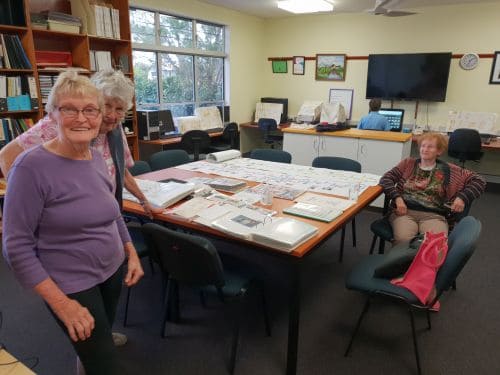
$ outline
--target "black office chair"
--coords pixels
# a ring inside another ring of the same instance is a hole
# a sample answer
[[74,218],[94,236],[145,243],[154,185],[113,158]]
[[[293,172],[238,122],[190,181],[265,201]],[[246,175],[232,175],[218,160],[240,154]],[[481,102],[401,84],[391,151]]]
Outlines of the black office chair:
[[283,135],[273,134],[271,133],[277,131],[278,127],[277,126],[276,120],[268,118],[260,118],[258,121],[258,127],[262,134],[263,138],[265,144],[269,144],[271,148],[275,148],[276,145],[282,147]]
[[188,153],[191,161],[205,160],[206,156],[206,153],[208,153],[211,142],[211,138],[207,132],[202,130],[190,130],[182,135],[180,145],[180,147]]
[[[312,161],[312,166],[318,168],[325,168],[329,169],[336,170],[350,171],[360,173],[361,171],[361,164],[354,160],[346,158],[340,157],[335,157],[326,156],[322,157],[317,157]],[[339,257],[339,262],[342,262],[343,258],[343,253],[344,247],[346,226],[344,225],[341,232],[341,239]],[[354,216],[351,222],[352,233],[353,247],[356,247],[356,225],[355,218]]]
[[431,330],[430,310],[439,299],[443,292],[449,290],[465,265],[473,253],[481,231],[481,223],[471,216],[467,216],[455,226],[448,239],[448,253],[445,261],[437,273],[435,284],[436,294],[434,298],[426,304],[422,304],[413,293],[402,287],[391,284],[390,279],[373,276],[376,271],[392,253],[366,257],[351,270],[346,279],[346,288],[352,290],[361,292],[367,296],[365,304],[358,319],[348,346],[345,352],[345,356],[349,355],[354,339],[367,312],[374,298],[379,297],[406,304],[409,312],[416,361],[418,374],[421,374],[420,358],[414,319],[414,311],[426,311],[428,329]]
[[246,312],[244,305],[249,288],[255,287],[261,295],[265,326],[267,335],[271,336],[271,329],[267,312],[265,296],[263,290],[258,282],[243,273],[233,273],[225,271],[216,249],[208,239],[193,235],[174,231],[153,223],[147,223],[143,227],[147,242],[153,250],[158,261],[163,274],[168,275],[168,282],[165,309],[163,316],[161,333],[162,337],[166,337],[166,326],[167,320],[178,322],[180,317],[178,299],[178,293],[179,283],[187,286],[197,288],[203,293],[213,293],[223,302],[233,300],[239,303],[238,315],[235,319],[229,365],[229,371],[232,375],[234,371],[239,338],[240,321]]
[[232,149],[239,149],[239,132],[237,123],[231,122],[224,127],[223,133],[219,140],[213,141],[208,149],[212,152],[218,152],[227,150]]
[[292,155],[286,151],[281,150],[269,149],[255,149],[251,151],[249,157],[252,159],[277,162],[286,163],[290,164],[292,159]]
[[166,150],[157,152],[151,155],[149,163],[152,171],[164,169],[174,167],[178,165],[189,163],[191,161],[189,156],[187,152],[183,150],[176,149],[172,150]]
[[140,160],[137,160],[132,167],[128,168],[129,172],[134,176],[135,176],[147,173],[152,171],[150,166],[148,162]]
[[476,129],[460,128],[452,132],[449,138],[448,147],[448,156],[458,159],[463,169],[467,160],[479,161],[482,157],[483,153],[481,150],[481,138],[479,133]]

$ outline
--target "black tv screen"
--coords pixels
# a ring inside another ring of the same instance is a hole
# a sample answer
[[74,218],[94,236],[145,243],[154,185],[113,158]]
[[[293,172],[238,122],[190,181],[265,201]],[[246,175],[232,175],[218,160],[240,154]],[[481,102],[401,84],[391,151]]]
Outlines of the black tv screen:
[[446,98],[446,94],[451,58],[451,53],[416,53],[414,54],[379,54],[369,55],[366,94],[366,98],[396,99],[403,100],[422,100],[443,102]]

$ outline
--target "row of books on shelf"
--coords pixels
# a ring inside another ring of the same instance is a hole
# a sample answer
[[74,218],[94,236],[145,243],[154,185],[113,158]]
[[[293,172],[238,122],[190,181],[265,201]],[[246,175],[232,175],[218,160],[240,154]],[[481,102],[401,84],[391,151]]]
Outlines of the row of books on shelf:
[[81,22],[80,18],[64,13],[50,10],[46,10],[38,13],[31,13],[31,23],[33,28],[40,29],[47,29],[55,31],[67,32],[74,33],[80,33]]
[[120,24],[120,17],[119,10],[114,8],[109,4],[94,4],[87,0],[71,0],[71,10],[73,15],[80,18],[82,23],[82,33],[108,38],[121,39]]
[[5,25],[22,26],[26,26],[24,13],[24,9],[21,2],[18,0],[2,0],[0,3],[0,24]]
[[2,126],[0,126],[0,146],[2,146],[14,139],[19,135],[34,125],[33,119],[29,118],[24,119],[18,118],[2,118],[1,120]]
[[23,47],[20,39],[18,35],[0,34],[0,68],[15,69],[31,69],[32,66],[27,56]]
[[108,69],[112,69],[113,67],[111,52],[110,51],[106,51],[90,50],[90,71],[98,71]]
[[30,75],[10,76],[0,75],[0,111],[32,110],[39,108],[38,101],[38,93],[36,83],[34,76]]

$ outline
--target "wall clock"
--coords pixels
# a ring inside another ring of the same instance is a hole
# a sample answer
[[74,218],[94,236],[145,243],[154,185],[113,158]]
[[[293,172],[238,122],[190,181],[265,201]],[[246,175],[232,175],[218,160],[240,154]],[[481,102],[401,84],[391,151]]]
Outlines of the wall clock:
[[479,56],[475,53],[465,53],[460,59],[459,64],[462,69],[467,70],[471,70],[477,67],[477,66],[479,62]]

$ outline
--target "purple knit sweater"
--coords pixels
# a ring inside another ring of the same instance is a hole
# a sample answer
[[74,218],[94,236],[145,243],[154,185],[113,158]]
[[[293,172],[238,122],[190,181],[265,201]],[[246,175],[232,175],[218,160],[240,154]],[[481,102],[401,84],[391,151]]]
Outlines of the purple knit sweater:
[[19,156],[10,172],[5,200],[3,223],[3,253],[20,283],[27,288],[32,288],[50,276],[65,294],[86,290],[102,282],[111,276],[124,261],[123,243],[130,241],[130,237],[116,201],[112,193],[112,186],[103,160],[98,152],[93,151],[91,160],[72,160],[50,153],[42,145],[24,152]]

